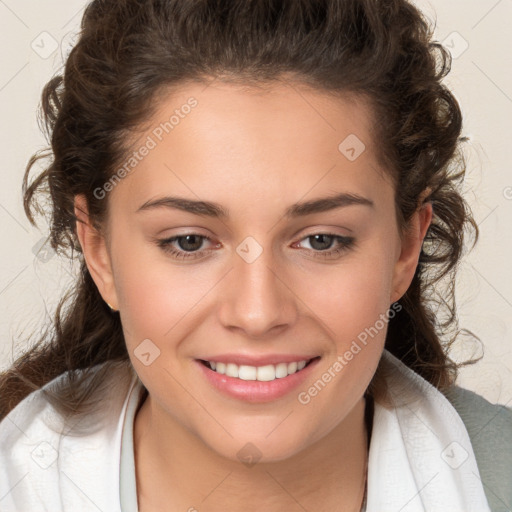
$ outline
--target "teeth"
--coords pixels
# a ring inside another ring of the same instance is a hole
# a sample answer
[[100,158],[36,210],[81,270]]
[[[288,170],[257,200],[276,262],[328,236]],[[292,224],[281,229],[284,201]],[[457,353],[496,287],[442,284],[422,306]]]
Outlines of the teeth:
[[276,379],[276,369],[274,365],[265,365],[267,366],[257,367],[257,375],[256,380],[261,381],[271,381]]
[[283,378],[303,369],[309,361],[303,360],[298,362],[282,363],[275,365],[267,365],[258,367],[245,365],[238,365],[231,363],[227,363],[208,361],[210,368],[220,374],[224,374],[230,377],[238,378],[242,380],[272,381],[278,378]]
[[287,376],[288,374],[288,364],[286,363],[281,363],[275,366],[275,377],[278,378],[282,378]]
[[288,373],[295,373],[297,370],[298,366],[297,362],[290,362],[292,363],[288,363],[288,365],[287,369]]
[[233,377],[238,378],[239,374],[239,369],[237,365],[230,363],[229,362],[226,366],[225,374],[230,377]]
[[257,368],[252,366],[249,366],[243,365],[239,367],[238,376],[238,378],[244,380],[257,380]]

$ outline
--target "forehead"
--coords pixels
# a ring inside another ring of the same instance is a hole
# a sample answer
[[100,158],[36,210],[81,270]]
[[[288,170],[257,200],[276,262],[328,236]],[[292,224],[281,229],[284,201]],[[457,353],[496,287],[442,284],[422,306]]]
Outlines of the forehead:
[[132,145],[132,151],[140,154],[125,181],[130,183],[130,187],[115,187],[148,199],[167,188],[191,196],[207,196],[214,192],[220,201],[222,196],[229,199],[242,190],[251,190],[262,197],[277,194],[282,201],[285,195],[293,202],[317,186],[324,190],[343,189],[346,184],[360,188],[351,192],[362,193],[361,187],[381,186],[384,175],[377,162],[373,129],[373,112],[364,98],[348,94],[335,96],[297,83],[285,82],[260,87],[215,81],[211,83],[188,83],[160,95],[156,110]]
[[[276,82],[257,86],[217,81],[206,83],[188,83],[174,89],[166,95],[164,90],[159,96],[158,109],[150,121],[151,128],[158,129],[158,124],[171,119],[173,113],[179,114],[179,119],[174,118],[172,131],[179,135],[180,130],[184,138],[191,136],[205,142],[224,136],[227,130],[231,135],[259,137],[255,141],[264,141],[267,134],[267,142],[287,144],[293,137],[298,143],[301,139],[310,141],[306,148],[317,148],[322,140],[326,143],[319,148],[332,151],[338,138],[353,135],[364,141],[367,149],[373,149],[373,111],[366,97],[347,92],[329,93],[295,82]],[[186,106],[192,100],[197,104],[192,110]],[[164,136],[169,132],[164,128]],[[178,123],[182,128],[176,130]]]

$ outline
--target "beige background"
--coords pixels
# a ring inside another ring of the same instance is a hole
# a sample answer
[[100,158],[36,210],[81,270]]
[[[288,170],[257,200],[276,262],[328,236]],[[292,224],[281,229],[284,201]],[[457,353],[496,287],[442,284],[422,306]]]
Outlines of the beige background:
[[[512,141],[512,32],[509,27],[512,16],[512,0],[437,0],[429,2],[417,0],[418,4],[431,19],[437,18],[436,38],[449,48],[453,56],[452,72],[446,82],[451,87],[460,103],[465,117],[464,134],[471,139],[467,151],[468,170],[466,193],[481,230],[481,241],[461,265],[458,292],[460,324],[478,334],[484,345],[484,358],[475,365],[460,371],[459,384],[480,393],[492,402],[512,405],[512,267],[511,263],[512,239],[510,227],[512,223]],[[51,252],[35,256],[44,234],[30,226],[23,212],[21,197],[21,180],[26,163],[33,152],[46,145],[37,125],[36,112],[43,84],[60,68],[78,29],[85,2],[81,0],[0,0],[0,99],[2,168],[0,174],[0,369],[6,368],[24,344],[19,340],[29,339],[30,332],[39,332],[43,323],[53,311],[60,293],[70,281],[72,269]],[[482,353],[479,346],[462,338],[453,349],[453,356],[459,358]]]

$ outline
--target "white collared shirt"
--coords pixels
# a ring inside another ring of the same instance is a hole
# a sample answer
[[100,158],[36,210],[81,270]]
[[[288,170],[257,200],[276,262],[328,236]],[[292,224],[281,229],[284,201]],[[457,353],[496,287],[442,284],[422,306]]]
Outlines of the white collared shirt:
[[[0,512],[70,511],[137,512],[137,500],[133,440],[134,418],[143,388],[133,369],[127,364],[114,366],[104,387],[104,399],[95,412],[80,419],[73,417],[68,421],[58,415],[39,389],[23,400],[0,424]],[[376,402],[369,456],[367,512],[373,512],[490,512],[483,489],[470,440],[462,419],[450,403],[441,393],[385,350],[382,361],[388,372],[387,381],[397,405],[389,410]],[[62,375],[48,385],[58,382]]]

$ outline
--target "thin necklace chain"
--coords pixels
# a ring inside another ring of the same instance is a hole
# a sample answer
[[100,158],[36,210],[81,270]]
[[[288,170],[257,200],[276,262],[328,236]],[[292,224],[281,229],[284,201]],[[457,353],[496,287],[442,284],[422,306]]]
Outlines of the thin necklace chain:
[[[366,512],[367,496],[368,466],[370,435],[372,427],[373,419],[373,396],[366,396],[365,419],[364,423],[365,427],[365,448],[364,471],[364,480],[362,497],[359,512]],[[367,413],[368,408],[371,408],[372,413],[370,414]]]

